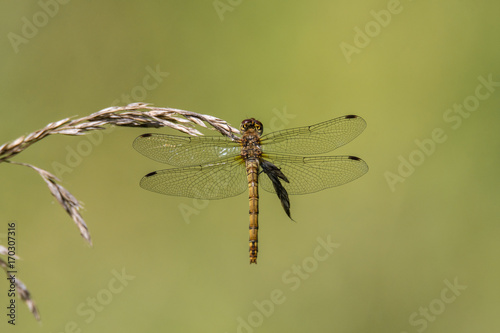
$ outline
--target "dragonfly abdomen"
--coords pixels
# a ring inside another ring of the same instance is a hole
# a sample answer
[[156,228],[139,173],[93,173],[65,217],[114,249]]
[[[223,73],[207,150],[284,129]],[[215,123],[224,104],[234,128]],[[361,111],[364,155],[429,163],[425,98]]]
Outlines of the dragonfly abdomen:
[[249,195],[249,216],[250,220],[249,231],[249,249],[250,263],[257,263],[258,243],[258,202],[259,198],[258,193],[258,177],[259,161],[256,159],[248,159],[246,162],[246,167],[248,183]]

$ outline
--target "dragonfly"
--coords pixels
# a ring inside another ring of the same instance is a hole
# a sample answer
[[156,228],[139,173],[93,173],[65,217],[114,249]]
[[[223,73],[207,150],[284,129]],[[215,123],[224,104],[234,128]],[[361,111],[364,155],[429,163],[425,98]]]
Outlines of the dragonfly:
[[286,214],[291,219],[289,195],[308,194],[349,183],[365,174],[368,170],[368,165],[361,158],[354,156],[311,156],[330,152],[348,143],[358,136],[366,128],[366,122],[361,116],[347,115],[313,125],[277,131],[263,135],[264,128],[261,122],[253,118],[243,120],[240,127],[241,137],[210,136],[194,137],[147,133],[136,138],[132,145],[138,152],[151,159],[175,167],[148,173],[141,179],[140,186],[147,190],[166,195],[208,200],[229,198],[241,194],[248,189],[249,199],[249,251],[250,263],[257,263],[258,241],[259,188],[277,195]]

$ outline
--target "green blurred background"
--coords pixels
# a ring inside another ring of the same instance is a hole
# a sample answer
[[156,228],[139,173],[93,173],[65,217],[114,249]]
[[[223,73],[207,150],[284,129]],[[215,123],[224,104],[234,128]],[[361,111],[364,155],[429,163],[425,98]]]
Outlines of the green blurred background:
[[[89,248],[66,213],[52,197],[40,177],[30,169],[4,163],[0,165],[0,242],[4,244],[8,221],[17,222],[19,277],[27,284],[42,314],[42,325],[37,324],[24,305],[18,307],[16,327],[6,324],[7,280],[0,281],[1,331],[36,332],[307,332],[497,332],[500,307],[499,181],[499,86],[480,87],[479,77],[500,82],[499,3],[466,1],[368,1],[277,2],[255,1],[70,1],[64,4],[45,0],[1,3],[0,94],[1,99],[0,144],[66,117],[87,115],[109,106],[141,101],[218,116],[238,127],[241,120],[252,116],[262,121],[268,130],[309,125],[350,113],[364,117],[369,125],[360,137],[334,154],[360,156],[371,166],[367,175],[347,185],[305,196],[292,196],[292,213],[297,223],[289,221],[275,196],[261,192],[259,265],[248,265],[248,204],[246,195],[207,203],[146,192],[137,185],[143,174],[166,167],[138,154],[131,145],[135,137],[149,130],[120,128],[93,137],[48,137],[14,158],[54,172],[54,163],[67,164],[68,152],[91,147],[72,169],[62,175],[63,185],[85,204],[84,216],[95,244]],[[319,238],[340,245],[322,261],[314,260]],[[154,88],[144,89],[144,78],[157,68],[161,73]],[[447,139],[432,148],[429,140],[436,129]],[[452,113],[447,110],[465,102],[473,112]],[[122,284],[114,276],[124,271],[131,278]],[[400,161],[411,160],[418,165],[412,171]],[[427,156],[420,150],[415,140],[426,143]],[[402,172],[404,182],[387,182]],[[177,135],[172,129],[156,130]],[[183,218],[182,209],[193,214]]]

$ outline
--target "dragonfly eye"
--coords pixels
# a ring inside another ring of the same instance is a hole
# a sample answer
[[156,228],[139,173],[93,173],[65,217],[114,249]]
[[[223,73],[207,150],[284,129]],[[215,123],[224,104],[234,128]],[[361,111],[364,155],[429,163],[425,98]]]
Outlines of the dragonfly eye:
[[240,131],[243,132],[247,130],[249,122],[250,122],[250,119],[246,119],[244,120],[243,120],[240,126]]
[[254,126],[258,133],[261,134],[263,133],[263,127],[262,123],[256,120],[255,121]]

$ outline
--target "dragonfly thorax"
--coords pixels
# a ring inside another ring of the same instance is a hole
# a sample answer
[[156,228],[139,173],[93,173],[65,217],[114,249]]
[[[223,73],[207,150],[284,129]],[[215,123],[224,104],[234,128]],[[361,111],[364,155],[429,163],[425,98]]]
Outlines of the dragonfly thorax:
[[241,147],[241,151],[240,155],[245,159],[256,159],[260,158],[262,154],[260,142],[260,137],[258,133],[257,133],[255,129],[248,129],[242,136],[240,142]]

